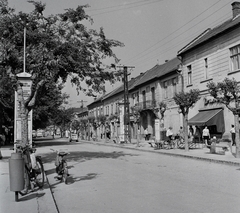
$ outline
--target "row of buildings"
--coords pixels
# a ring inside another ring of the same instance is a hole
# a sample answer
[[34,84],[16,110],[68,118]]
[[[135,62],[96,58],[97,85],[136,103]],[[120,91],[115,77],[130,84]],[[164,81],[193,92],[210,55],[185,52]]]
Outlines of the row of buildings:
[[[164,117],[162,126],[167,127],[171,126],[176,134],[182,124],[182,115],[179,110],[173,99],[174,94],[182,91],[187,92],[191,89],[200,89],[201,98],[189,112],[189,125],[202,127],[206,125],[209,127],[211,135],[228,138],[230,135],[229,131],[234,121],[233,114],[225,106],[217,104],[209,94],[206,86],[209,81],[219,82],[223,81],[226,77],[236,79],[238,82],[240,78],[240,2],[234,2],[232,5],[232,18],[217,26],[211,29],[209,28],[176,53],[176,57],[160,65],[157,65],[136,77],[132,78],[128,81],[129,111],[129,117],[128,130],[132,138],[136,138],[139,133],[143,136],[145,128],[154,137],[159,130],[156,126],[156,121],[162,118],[162,110],[164,111]],[[118,137],[121,133],[121,107],[124,102],[124,84],[113,91],[95,100],[87,106],[88,116],[96,117],[103,115],[107,117],[107,126],[110,128],[112,137]],[[100,135],[103,128],[96,128],[96,134]],[[166,103],[163,110],[161,103]],[[79,116],[86,116],[86,112],[83,113]]]

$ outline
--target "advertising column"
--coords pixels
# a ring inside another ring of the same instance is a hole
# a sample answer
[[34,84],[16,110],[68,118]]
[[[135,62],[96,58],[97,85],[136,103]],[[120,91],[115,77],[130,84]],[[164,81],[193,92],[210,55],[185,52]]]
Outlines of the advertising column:
[[[14,124],[14,141],[15,143],[22,140],[21,132],[21,121],[20,110],[18,93],[16,91],[15,94],[15,105]],[[25,100],[30,96],[31,90],[32,81],[31,80],[31,74],[24,72],[17,74],[17,76],[19,81],[22,85],[23,93],[24,100]],[[28,136],[29,144],[32,145],[32,110],[31,110],[28,115]]]
[[156,142],[160,142],[160,119],[155,119],[155,138]]
[[119,114],[120,126],[120,130],[119,139],[120,143],[124,143],[125,141],[125,135],[124,128],[125,130],[124,125],[124,103],[119,103]]

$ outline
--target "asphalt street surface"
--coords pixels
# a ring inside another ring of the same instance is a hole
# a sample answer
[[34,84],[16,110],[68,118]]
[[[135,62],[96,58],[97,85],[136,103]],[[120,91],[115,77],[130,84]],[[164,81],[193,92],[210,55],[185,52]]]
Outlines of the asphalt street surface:
[[[38,146],[38,153],[41,153],[41,146],[46,145],[49,147],[49,152],[45,152],[41,154],[43,159],[46,172],[53,194],[58,209],[60,213],[74,213],[79,212],[88,213],[92,212],[97,213],[153,213],[157,212],[170,213],[195,212],[213,213],[240,212],[240,169],[237,167],[190,159],[180,157],[168,156],[155,153],[145,152],[114,147],[101,146],[92,144],[79,142],[75,143],[55,143],[45,143]],[[70,174],[68,184],[61,183],[56,179],[55,166],[54,167],[55,154],[50,149],[64,149],[71,153],[67,156],[69,171]]]

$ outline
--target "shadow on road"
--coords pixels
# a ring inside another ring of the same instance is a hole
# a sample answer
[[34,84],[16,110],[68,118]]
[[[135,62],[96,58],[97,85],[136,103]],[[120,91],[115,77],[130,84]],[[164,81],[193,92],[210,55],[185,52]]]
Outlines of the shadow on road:
[[[78,163],[81,162],[98,158],[107,158],[116,159],[120,157],[127,156],[139,156],[135,154],[129,154],[122,152],[124,151],[115,152],[117,151],[111,152],[96,152],[78,151],[74,151],[67,155],[67,161],[77,161]],[[41,155],[43,160],[43,163],[55,163],[56,153],[46,153]]]

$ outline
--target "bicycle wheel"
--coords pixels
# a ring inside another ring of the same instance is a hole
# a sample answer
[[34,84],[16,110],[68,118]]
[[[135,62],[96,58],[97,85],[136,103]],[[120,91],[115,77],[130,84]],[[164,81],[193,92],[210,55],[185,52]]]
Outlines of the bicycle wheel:
[[24,189],[21,191],[19,191],[19,194],[23,195],[22,196],[27,194],[30,187],[30,175],[28,170],[26,166],[25,165],[24,172]]
[[36,158],[37,169],[35,171],[35,181],[38,187],[41,188],[43,187],[44,183],[44,178],[45,178],[44,174],[44,170],[42,162],[39,158]]
[[63,171],[62,181],[66,183],[64,184],[67,184],[68,172],[67,164],[65,161]]

